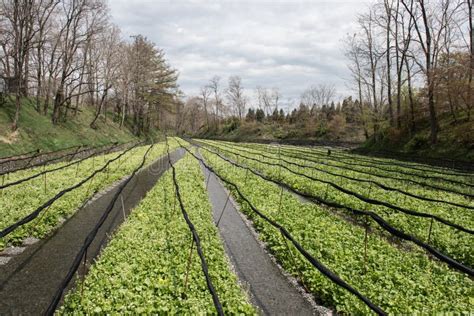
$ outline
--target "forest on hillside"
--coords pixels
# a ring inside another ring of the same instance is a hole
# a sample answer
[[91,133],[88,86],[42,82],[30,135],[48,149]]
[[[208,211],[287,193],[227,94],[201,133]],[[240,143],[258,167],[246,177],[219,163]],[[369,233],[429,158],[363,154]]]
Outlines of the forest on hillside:
[[281,103],[284,98],[276,87],[257,87],[253,94],[245,94],[244,78],[232,75],[227,82],[218,77],[213,77],[208,83],[204,83],[199,94],[191,97],[182,105],[181,128],[191,134],[214,135],[224,135],[238,129],[250,131],[242,135],[252,135],[270,126],[280,131],[269,136],[277,138],[319,138],[327,136],[333,139],[352,139],[381,141],[385,138],[391,138],[396,141],[404,137],[409,139],[425,128],[430,131],[428,136],[417,140],[433,146],[438,142],[440,132],[448,132],[461,123],[465,127],[453,135],[466,147],[473,146],[474,134],[472,123],[474,56],[472,18],[472,1],[460,0],[427,1],[403,0],[379,0],[372,4],[365,12],[357,17],[357,28],[342,40],[351,76],[347,81],[355,93],[338,102],[334,85],[325,82],[315,83],[306,88],[302,87],[301,97],[293,109],[288,109]]
[[111,22],[107,0],[65,0],[17,1],[1,0],[0,5],[0,86],[2,94],[2,107],[11,107],[11,131],[19,129],[19,120],[24,97],[34,101],[35,108],[38,113],[49,117],[54,124],[73,120],[78,112],[85,107],[93,108],[96,114],[89,123],[91,128],[95,128],[99,119],[105,121],[111,113],[111,119],[119,122],[120,126],[126,125],[138,136],[160,127],[160,119],[168,109],[172,109],[177,97],[177,82],[178,72],[167,63],[165,53],[143,35],[135,35],[130,38],[123,38],[120,29]]
[[289,101],[280,88],[261,85],[255,87],[245,86],[245,76],[234,75],[227,78],[207,74],[209,81],[202,83],[198,93],[184,95],[178,85],[178,71],[167,62],[165,52],[141,34],[123,38],[119,28],[111,22],[108,5],[105,0],[59,1],[16,1],[2,0],[0,10],[0,84],[2,92],[2,107],[7,109],[11,120],[11,131],[19,129],[19,116],[22,110],[22,99],[33,101],[36,111],[51,118],[53,125],[72,120],[84,107],[95,112],[89,124],[94,129],[100,121],[112,120],[141,136],[159,129],[172,129],[179,133],[193,136],[244,139],[305,139],[379,143],[388,146],[409,141],[411,148],[435,146],[441,138],[441,147],[454,142],[461,148],[472,149],[474,136],[472,124],[474,51],[473,46],[472,1],[464,0],[425,1],[405,0],[379,0],[374,2],[361,14],[355,16],[357,28],[340,41],[351,77],[346,80],[354,94],[342,97],[331,82],[315,82],[301,88],[300,99]]

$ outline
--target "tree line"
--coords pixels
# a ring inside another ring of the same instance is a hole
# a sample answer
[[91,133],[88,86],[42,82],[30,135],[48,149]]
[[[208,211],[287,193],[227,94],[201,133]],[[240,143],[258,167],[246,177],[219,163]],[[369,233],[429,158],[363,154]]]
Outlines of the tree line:
[[[345,54],[350,72],[349,84],[354,87],[355,97],[345,99],[347,108],[349,103],[352,110],[340,113],[339,121],[343,120],[359,127],[367,139],[371,138],[378,142],[388,130],[413,136],[427,122],[430,128],[430,144],[437,144],[440,116],[450,115],[453,124],[470,121],[473,107],[473,81],[474,61],[472,17],[472,0],[379,0],[368,7],[367,11],[357,17],[357,28],[343,40]],[[234,122],[245,121],[244,113],[251,110],[250,116],[260,117],[262,122],[276,122],[270,118],[282,109],[282,96],[277,88],[257,87],[252,98],[244,94],[241,77],[231,76],[226,86],[219,77],[215,77],[202,87],[199,94],[192,96],[179,106],[182,115],[177,123],[177,127],[194,131],[218,131],[220,123],[232,117]],[[333,84],[315,84],[303,91],[294,112],[285,111],[285,118],[295,114],[302,129],[320,129],[331,122],[324,113],[334,103],[337,95]]]
[[120,29],[110,21],[109,11],[106,0],[0,0],[0,82],[7,100],[1,106],[14,106],[11,129],[15,131],[19,126],[19,116],[22,109],[22,98],[33,98],[36,111],[44,115],[50,115],[52,122],[56,124],[72,119],[86,106],[94,109],[94,116],[90,123],[91,128],[96,128],[99,119],[107,120],[109,115],[122,126],[126,125],[131,128],[136,135],[140,135],[161,124],[160,120],[168,110],[174,109],[178,95],[177,79],[178,73],[166,61],[164,52],[142,35],[137,35],[129,39],[122,38]]
[[329,133],[334,140],[339,138],[349,124],[360,126],[359,101],[349,97],[340,102],[336,102],[337,94],[334,84],[318,84],[312,85],[303,91],[296,107],[282,101],[284,97],[278,88],[271,88],[258,86],[253,89],[253,93],[249,93],[249,89],[244,87],[243,80],[238,76],[233,75],[228,78],[227,83],[218,76],[214,76],[204,85],[200,89],[198,94],[190,96],[178,105],[178,112],[175,129],[179,132],[193,135],[212,136],[218,136],[232,131],[240,127],[250,131],[258,125],[267,125],[272,126],[276,129],[280,128],[287,129],[288,135],[295,137],[323,137]]
[[379,0],[364,13],[358,17],[356,31],[345,39],[346,53],[360,107],[359,111],[366,135],[371,133],[378,137],[380,129],[388,126],[393,129],[406,129],[412,134],[416,133],[418,119],[428,119],[430,128],[430,142],[435,145],[438,141],[439,123],[439,116],[446,113],[450,115],[454,123],[464,120],[470,121],[473,104],[473,81],[474,61],[472,11],[472,0]]

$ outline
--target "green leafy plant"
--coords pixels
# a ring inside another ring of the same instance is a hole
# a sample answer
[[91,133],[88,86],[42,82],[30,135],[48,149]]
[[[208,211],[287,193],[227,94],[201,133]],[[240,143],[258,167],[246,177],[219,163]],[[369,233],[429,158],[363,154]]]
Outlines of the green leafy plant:
[[[130,174],[141,162],[144,154],[149,146],[140,146],[128,152],[123,156],[109,165],[105,171],[99,173],[79,188],[67,193],[42,212],[39,216],[28,224],[24,225],[0,240],[0,250],[7,246],[20,244],[25,238],[31,236],[39,238],[43,238],[53,231],[66,219],[76,212],[79,207],[97,192],[103,190],[117,181]],[[14,223],[30,213],[53,197],[59,192],[79,182],[104,165],[109,160],[118,156],[121,152],[102,155],[87,159],[78,164],[59,170],[17,185],[0,190],[0,228],[4,228]],[[52,169],[69,163],[67,161],[42,167],[38,167],[12,173],[6,177],[5,184],[27,177],[45,170]],[[155,145],[148,155],[146,161],[147,165],[166,153],[164,142]],[[177,144],[173,139],[170,143],[171,149],[176,148]]]
[[[120,228],[98,260],[92,267],[84,282],[77,285],[77,289],[67,296],[61,313],[72,314],[215,314],[215,309],[202,272],[195,245],[191,250],[191,234],[177,204],[170,172],[168,170],[156,185],[133,211],[127,220]],[[177,180],[186,210],[199,235],[211,278],[226,314],[256,314],[237,282],[237,278],[230,270],[217,229],[214,225],[201,171],[197,162],[188,156],[176,163]]]
[[[445,264],[433,259],[420,249],[412,244],[392,239],[374,226],[370,227],[365,244],[365,226],[345,215],[315,204],[303,201],[273,184],[228,163],[209,152],[202,150],[203,157],[224,177],[237,184],[245,196],[262,212],[285,227],[298,241],[307,250],[329,268],[390,314],[468,313],[473,311],[474,283],[467,275],[454,271]],[[338,312],[361,315],[370,313],[369,309],[355,297],[330,281],[309,264],[292,246],[289,251],[280,233],[254,214],[247,204],[234,195],[241,204],[241,209],[253,222],[261,238],[287,271],[294,275],[312,293],[326,305],[334,307]],[[297,176],[279,169],[226,154],[232,158],[274,177],[278,177],[284,182],[301,189],[319,193],[326,191],[326,186],[321,187],[315,182],[304,180]],[[411,221],[392,213],[390,219],[400,225],[405,222],[406,230],[412,226],[426,234],[427,227],[416,221]],[[469,253],[469,239],[465,242],[460,238],[448,246],[460,255]],[[328,191],[328,198],[340,201],[363,208],[368,206],[335,192]],[[447,242],[456,236],[436,227],[436,236],[444,236],[438,239]],[[272,151],[266,146],[266,152]],[[299,170],[305,172],[312,172],[308,170]]]

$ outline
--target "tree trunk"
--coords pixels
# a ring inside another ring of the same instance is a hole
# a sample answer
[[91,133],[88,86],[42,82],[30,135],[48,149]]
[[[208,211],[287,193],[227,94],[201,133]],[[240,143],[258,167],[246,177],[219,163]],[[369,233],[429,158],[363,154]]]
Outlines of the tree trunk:
[[95,116],[93,120],[90,124],[91,129],[92,128],[96,128],[96,122],[101,113],[105,103],[105,100],[107,96],[108,88],[104,91],[104,94],[103,94],[99,104],[98,105]]
[[[37,57],[38,61],[37,72],[37,81],[36,102],[36,111],[41,114],[41,102],[40,97],[41,99],[42,79],[42,67],[43,63],[42,58],[42,54],[41,50],[42,48],[42,44],[41,41],[38,45],[37,50]],[[43,34],[41,30],[39,34],[40,40],[43,38]]]
[[43,115],[47,116],[49,106],[51,90],[52,81],[51,79],[51,75],[50,73],[47,84],[47,89],[45,95],[46,93],[45,100],[43,106]]
[[471,109],[473,105],[474,100],[473,99],[473,88],[474,90],[473,84],[474,62],[474,47],[473,45],[474,37],[472,13],[472,1],[468,0],[466,2],[468,6],[469,23],[470,35],[470,66],[469,77],[468,84],[469,82],[468,91],[468,121],[470,121],[470,115]]
[[361,116],[361,119],[363,127],[365,139],[368,140],[369,136],[367,128],[367,126],[365,118],[365,114],[362,97],[362,86],[360,74],[360,70],[358,69],[359,74],[358,75],[358,86],[359,104]]
[[448,102],[450,107],[450,111],[453,118],[454,123],[457,123],[457,120],[456,115],[454,109],[452,97],[451,93],[449,89],[449,87],[447,92],[448,96]]
[[438,129],[438,125],[435,104],[434,92],[435,88],[435,84],[433,74],[432,55],[431,57],[432,49],[432,42],[430,29],[427,14],[426,9],[423,2],[421,2],[422,15],[424,23],[425,28],[426,40],[425,57],[426,63],[426,73],[428,89],[428,103],[430,119],[430,137],[432,145],[435,145],[437,142]]
[[436,111],[435,107],[434,90],[434,81],[431,73],[429,73],[428,78],[428,100],[430,119],[430,136],[431,142],[433,145],[437,143],[438,125]]
[[53,111],[52,120],[53,124],[55,124],[59,123],[60,115],[61,113],[60,108],[62,104],[63,100],[63,87],[59,88],[56,94],[54,101]]
[[[15,112],[11,128],[13,130],[11,131],[16,131],[18,128],[19,116],[21,105],[21,100],[20,93],[21,92],[17,91],[15,99],[15,106],[16,104]],[[18,87],[18,90],[20,90],[20,87]]]
[[387,15],[386,38],[386,51],[387,73],[387,93],[389,110],[390,124],[391,126],[395,126],[394,125],[393,100],[392,101],[391,73],[391,65],[390,42],[390,38],[391,18],[391,14],[390,9],[391,9],[388,5],[387,0],[386,0],[385,5]]
[[411,78],[411,73],[408,61],[408,59],[405,59],[406,70],[407,72],[407,78],[408,90],[410,109],[410,133],[413,135],[415,132],[415,126],[414,107],[414,103],[412,87]]

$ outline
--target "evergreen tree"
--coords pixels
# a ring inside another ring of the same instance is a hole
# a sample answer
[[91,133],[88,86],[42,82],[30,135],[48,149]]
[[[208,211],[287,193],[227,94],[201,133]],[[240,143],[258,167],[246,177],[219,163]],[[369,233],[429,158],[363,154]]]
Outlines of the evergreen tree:
[[263,121],[265,118],[265,114],[263,110],[261,109],[257,109],[256,112],[256,120],[259,122],[263,122]]
[[256,118],[256,114],[254,109],[249,107],[248,112],[246,116],[246,121],[255,121]]

